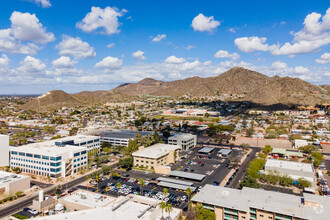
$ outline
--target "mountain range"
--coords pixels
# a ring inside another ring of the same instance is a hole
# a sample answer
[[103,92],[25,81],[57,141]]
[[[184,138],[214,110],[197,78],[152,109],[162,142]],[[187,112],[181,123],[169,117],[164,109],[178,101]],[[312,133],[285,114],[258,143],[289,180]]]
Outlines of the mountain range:
[[170,81],[162,81],[149,78],[144,79],[136,83],[129,83],[123,84],[109,91],[85,91],[75,94],[69,94],[59,90],[51,91],[28,102],[20,107],[26,109],[40,111],[44,111],[61,107],[67,107],[84,106],[109,102],[126,102],[142,95],[165,96],[170,96],[174,98],[185,95],[192,97],[219,96],[225,94],[230,98],[242,101],[249,101],[261,105],[272,105],[279,104],[291,106],[294,105],[314,105],[329,102],[330,98],[330,85],[324,85],[320,86],[309,83],[298,78],[284,77],[275,76],[269,77],[260,73],[240,67],[235,67],[220,75],[213,77],[202,78],[197,76],[180,80]]

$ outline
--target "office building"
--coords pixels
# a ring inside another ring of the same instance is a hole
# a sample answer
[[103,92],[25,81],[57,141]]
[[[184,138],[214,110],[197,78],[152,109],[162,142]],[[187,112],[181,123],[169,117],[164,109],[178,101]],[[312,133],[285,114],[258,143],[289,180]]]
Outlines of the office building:
[[98,137],[94,136],[89,136],[79,135],[77,136],[69,137],[45,142],[29,144],[19,147],[10,147],[10,164],[11,170],[18,166],[22,172],[45,176],[48,176],[56,178],[69,176],[79,171],[79,170],[87,168],[88,156],[87,152],[93,149],[100,149],[100,141]]
[[134,166],[138,167],[143,166],[144,168],[151,169],[155,169],[155,167],[160,166],[169,165],[167,164],[175,163],[178,157],[178,153],[176,151],[180,149],[180,146],[175,145],[171,145],[159,143],[146,148],[140,147],[139,151],[133,152],[132,157],[133,155],[133,160]]
[[100,138],[102,143],[105,142],[115,146],[128,146],[129,140],[133,140],[137,134],[138,134],[142,136],[153,135],[153,132],[147,131],[143,131],[125,130],[111,130],[113,131],[108,131],[100,132]]
[[309,194],[304,194],[300,196],[282,193],[251,188],[246,187],[241,190],[210,185],[205,185],[192,199],[193,204],[201,203],[204,208],[214,211],[217,220],[229,220],[233,219],[242,220],[311,220],[329,219],[330,214],[328,207],[330,207],[330,201],[328,197]]
[[0,167],[8,166],[9,164],[9,136],[7,135],[1,135],[0,133]]
[[[162,217],[162,211],[159,205],[160,201],[156,199],[135,195],[121,196],[117,198],[84,191],[79,191],[69,196],[67,196],[60,200],[60,204],[64,205],[67,212],[62,214],[57,214],[50,216],[46,216],[35,218],[39,220],[60,220],[64,219],[77,220],[103,219],[120,220],[160,220]],[[170,219],[177,219],[182,210],[174,207],[170,214]],[[164,213],[164,218],[168,217],[169,213]]]
[[179,133],[181,134],[176,134],[173,136],[168,138],[168,144],[173,145],[177,145],[181,146],[181,150],[188,150],[196,146],[197,142],[197,136],[195,135],[190,134],[186,133]]
[[11,173],[2,171],[0,171],[0,196],[14,194],[19,191],[25,192],[24,191],[30,188],[30,178],[27,176],[16,174]]

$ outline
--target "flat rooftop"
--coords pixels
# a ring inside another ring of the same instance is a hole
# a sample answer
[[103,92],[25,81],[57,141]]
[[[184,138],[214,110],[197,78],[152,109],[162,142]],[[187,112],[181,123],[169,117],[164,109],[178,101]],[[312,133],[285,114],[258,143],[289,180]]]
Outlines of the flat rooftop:
[[157,184],[160,186],[161,186],[174,189],[187,190],[187,188],[190,188],[193,192],[195,189],[195,187],[191,186],[184,185],[168,182],[162,181]]
[[188,133],[176,133],[172,136],[168,138],[171,139],[175,139],[179,137],[183,139],[190,139],[194,137],[195,135]]
[[178,171],[174,170],[176,171],[171,171],[169,175],[175,177],[179,177],[187,179],[195,180],[200,181],[204,179],[206,175],[198,174],[194,173],[190,173],[181,171]]
[[153,134],[153,132],[147,131],[143,131],[125,130],[113,130],[111,131],[105,131],[100,133],[100,136],[103,137],[108,138],[125,139],[134,139],[136,135],[137,134],[141,134],[142,136],[146,136],[152,134]]
[[86,207],[93,208],[97,208],[104,207],[108,205],[115,200],[115,198],[98,194],[93,193],[86,191],[85,191],[80,190],[75,192],[70,195],[64,196],[66,197],[61,198],[61,200],[66,202],[77,203]]
[[[326,219],[330,216],[330,211],[325,207],[330,207],[330,199],[327,197],[319,196],[308,194],[304,194],[304,197],[282,193],[250,188],[246,187],[241,190],[229,188],[210,185],[205,185],[192,199],[192,201],[222,207],[248,212],[250,207],[254,208],[297,217],[299,218],[315,220]],[[301,198],[305,198],[305,206],[302,202]],[[309,205],[310,200],[314,205]]]
[[231,153],[233,151],[231,149],[227,149],[223,148],[224,149],[219,150],[218,153],[219,154],[227,155]]
[[142,150],[137,151],[132,153],[132,156],[139,157],[149,158],[156,159],[166,155],[172,150],[175,150],[180,149],[180,146],[176,145],[171,145],[159,143],[154,145],[153,145]]
[[0,185],[3,184],[17,181],[25,178],[30,178],[27,176],[16,174],[11,173],[3,171],[0,171]]
[[278,160],[272,159],[268,159],[266,162],[265,167],[270,168],[278,168],[290,170],[307,172],[314,173],[313,165],[310,163],[305,163],[290,161]]
[[158,181],[162,181],[172,183],[183,185],[190,186],[191,186],[194,184],[191,182],[179,180],[168,178],[162,177],[157,178]]
[[53,156],[62,155],[67,153],[81,151],[85,149],[86,149],[86,147],[70,146],[72,145],[59,146],[46,144],[43,142],[39,143],[34,143],[17,147],[10,147],[10,151],[24,152],[27,153],[43,155],[49,155]]
[[[112,203],[105,207],[89,209],[79,211],[71,212],[49,216],[44,216],[35,219],[52,220],[61,220],[65,219],[76,220],[92,220],[90,219],[105,220],[109,219],[114,220],[127,220],[125,219],[134,220],[139,220],[160,219],[162,214],[160,209],[158,205],[160,201],[155,199],[138,196],[125,196],[127,197],[120,196]],[[182,211],[174,207],[171,213],[171,218],[174,219]]]
[[209,147],[204,147],[198,151],[198,153],[207,154],[211,153],[215,148]]

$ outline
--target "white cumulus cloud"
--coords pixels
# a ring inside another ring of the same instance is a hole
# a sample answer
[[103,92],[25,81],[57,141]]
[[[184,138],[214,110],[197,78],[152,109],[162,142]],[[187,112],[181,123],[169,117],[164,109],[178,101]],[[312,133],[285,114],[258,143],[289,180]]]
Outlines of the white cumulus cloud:
[[294,68],[295,72],[296,73],[301,74],[305,74],[310,72],[311,71],[307,68],[302,66],[297,66]]
[[100,33],[108,35],[110,35],[121,32],[118,28],[119,28],[120,22],[119,24],[118,18],[123,16],[123,15],[128,11],[124,9],[120,10],[115,7],[113,7],[107,6],[107,7],[103,9],[99,7],[92,7],[90,12],[80,21],[76,24],[76,27],[84,31],[85,32],[92,32],[97,30],[101,30]]
[[123,61],[121,59],[114,57],[112,57],[108,56],[99,62],[95,64],[95,68],[97,68],[107,70],[111,70],[120,69],[122,66]]
[[288,68],[288,64],[284,62],[278,61],[276,61],[272,63],[271,68],[275,70],[287,69]]
[[144,56],[144,52],[140,50],[137,51],[132,54],[133,59],[134,58],[140,60],[144,60],[147,58]]
[[193,27],[194,31],[205,32],[211,32],[217,28],[220,24],[220,21],[214,20],[214,18],[213,16],[207,17],[201,13],[195,17],[192,22],[191,26]]
[[316,62],[320,64],[326,64],[330,63],[330,53],[325,53],[321,55],[320,59],[316,59]]
[[159,34],[151,40],[153,41],[151,42],[159,42],[167,37],[166,34]]
[[323,46],[330,44],[330,9],[329,7],[325,14],[322,18],[322,15],[314,12],[306,16],[303,29],[297,32],[290,32],[294,37],[292,42],[287,42],[283,44],[278,44],[268,45],[265,37],[244,37],[235,39],[235,43],[241,51],[250,53],[256,51],[269,51],[273,55],[289,55],[291,56],[299,54],[310,53],[317,51]]
[[96,56],[96,52],[94,51],[94,47],[91,47],[88,43],[83,41],[78,37],[74,38],[63,34],[63,38],[61,42],[57,45],[56,44],[56,49],[60,50],[59,54],[63,56],[71,56],[75,58],[76,59],[82,59],[90,57],[94,57]]
[[17,69],[17,70],[26,74],[31,74],[42,73],[44,72],[46,68],[46,64],[44,63],[40,60],[36,58],[31,56],[27,56],[20,62],[20,66]]
[[46,31],[46,30],[43,26],[39,21],[35,14],[16,12],[17,11],[13,12],[10,18],[11,24],[12,33],[15,38],[24,41],[32,41],[36,43],[44,44],[55,40],[55,37],[53,33],[47,32]]
[[237,52],[231,54],[227,51],[223,50],[219,50],[214,56],[216,58],[231,58],[233,60],[238,60],[240,58],[239,54],[235,53]]
[[173,55],[169,57],[165,60],[165,63],[172,64],[180,64],[185,62],[185,58],[179,58]]
[[71,58],[67,56],[61,56],[61,57],[53,61],[52,64],[54,68],[74,68],[74,66],[77,62],[78,61],[72,60],[71,59]]

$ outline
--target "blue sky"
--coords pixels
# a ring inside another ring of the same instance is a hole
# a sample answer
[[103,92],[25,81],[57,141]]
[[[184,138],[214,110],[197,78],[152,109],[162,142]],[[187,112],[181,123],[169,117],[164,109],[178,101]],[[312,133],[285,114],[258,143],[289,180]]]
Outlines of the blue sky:
[[92,0],[2,0],[0,10],[0,94],[38,94],[55,89],[61,89],[73,93],[85,90],[109,90],[122,83],[138,81],[146,77],[167,81],[195,76],[205,77],[218,75],[235,66],[242,66],[271,76],[275,75],[297,77],[315,84],[330,84],[330,6],[328,1],[188,1],[184,0],[176,1]]

